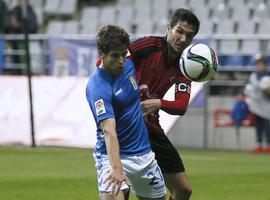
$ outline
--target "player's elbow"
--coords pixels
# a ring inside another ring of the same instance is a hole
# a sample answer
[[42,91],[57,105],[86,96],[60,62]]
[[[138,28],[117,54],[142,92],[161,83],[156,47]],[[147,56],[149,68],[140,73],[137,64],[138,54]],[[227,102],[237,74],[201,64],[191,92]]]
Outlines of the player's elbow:
[[185,114],[187,110],[188,109],[182,109],[178,110],[178,111],[176,115],[180,115],[181,116],[185,115]]
[[186,113],[187,109],[181,109],[183,108],[179,109],[170,109],[172,110],[166,109],[168,110],[164,109],[164,111],[172,115],[177,115],[182,116]]
[[178,109],[178,115],[182,116],[185,115],[186,112],[188,108],[188,105],[184,106],[182,106],[182,107]]
[[185,114],[187,110],[187,109],[183,110],[180,110],[178,115],[182,116],[185,115]]

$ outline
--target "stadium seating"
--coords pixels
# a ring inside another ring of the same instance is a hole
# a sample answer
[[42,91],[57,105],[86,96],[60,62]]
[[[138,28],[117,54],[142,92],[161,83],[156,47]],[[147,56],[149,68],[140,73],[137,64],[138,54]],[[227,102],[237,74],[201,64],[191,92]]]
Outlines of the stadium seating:
[[222,54],[227,55],[234,55],[238,53],[239,51],[239,44],[237,40],[223,40],[221,41],[220,42],[220,52],[222,52]]
[[243,22],[245,22],[249,20],[250,16],[250,10],[248,6],[244,5],[242,6],[233,6],[231,7],[232,11],[230,12],[232,12],[232,16],[230,17],[234,20],[237,20]]
[[60,5],[62,0],[57,0],[49,1],[50,0],[46,1],[44,8],[44,13],[47,15],[57,15],[57,14],[59,10]]
[[219,34],[234,34],[235,32],[235,23],[231,20],[223,20],[218,23],[216,25],[217,29],[216,27],[216,33]]
[[184,8],[185,8],[189,9],[190,7],[186,2],[185,0],[171,0],[171,4],[170,2],[169,7],[170,10],[174,10],[176,8],[181,8],[179,7]]
[[224,20],[224,19],[227,20],[229,18],[230,14],[230,8],[224,4],[218,4],[217,7],[213,7],[211,8],[212,12],[212,20],[215,22],[220,22]]
[[212,23],[212,21],[209,21],[210,10],[208,6],[200,7],[199,7],[192,5],[194,6],[190,8],[192,9],[195,14],[196,12],[196,14],[200,21],[201,21],[205,22],[209,24],[209,22]]
[[242,40],[241,53],[245,55],[254,55],[259,52],[261,51],[260,47],[261,49],[260,41],[256,40]]
[[193,7],[195,7],[196,4],[196,7],[200,8],[207,7],[206,2],[205,4],[205,0],[192,0],[188,1],[185,2],[188,2],[189,5]]
[[269,27],[270,23],[269,19],[267,20],[262,21],[257,25],[259,25],[258,28],[258,32],[256,33],[261,34],[269,34],[270,32],[270,25]]
[[75,20],[68,20],[70,21],[66,21],[66,23],[64,25],[63,33],[66,34],[78,34],[79,32],[79,22]]
[[116,10],[115,6],[105,6],[100,9],[100,14],[98,20],[99,20],[98,23],[98,29],[103,26],[109,24],[114,24],[115,22],[116,14]]
[[132,26],[132,21],[134,9],[131,5],[120,4],[122,5],[118,5],[117,9],[117,13],[115,23],[120,26],[126,29],[129,33],[133,33]]
[[238,20],[240,21],[236,21],[236,26],[237,24],[236,32],[234,33],[239,34],[253,34],[255,33],[255,29],[256,25],[254,21],[252,21],[248,20],[244,22],[243,20]]
[[57,35],[57,34],[59,35],[63,33],[64,29],[64,23],[63,21],[55,20],[54,21],[50,21],[47,29],[47,34],[52,35]]
[[60,4],[58,13],[62,15],[71,15],[71,16],[75,14],[76,13],[77,1],[78,0],[64,0],[64,1],[62,0],[61,4]]
[[[92,7],[87,7],[83,8],[81,17],[80,21],[81,27],[80,33],[83,34],[95,34],[97,29],[98,19],[98,14],[99,10],[97,6],[90,6]],[[89,20],[90,18],[91,22],[90,24]]]
[[[129,33],[136,34],[164,34],[166,31],[166,26],[168,18],[174,9],[181,7],[191,9],[198,17],[201,23],[200,29],[198,37],[202,36],[210,38],[216,35],[230,35],[231,40],[217,38],[216,47],[220,55],[228,56],[237,53],[242,53],[250,56],[255,53],[270,50],[269,43],[265,43],[262,39],[255,41],[250,41],[248,37],[240,38],[242,37],[231,38],[235,34],[239,36],[246,35],[250,35],[254,38],[255,34],[265,35],[270,33],[270,5],[269,1],[263,0],[118,0],[94,5],[82,0],[29,0],[29,3],[33,6],[37,16],[38,22],[41,27],[45,24],[44,32],[50,34],[90,34],[94,35],[101,26],[108,24],[116,24],[125,28]],[[14,5],[17,0],[5,0],[10,10]],[[235,58],[224,59],[230,63],[236,63],[243,62]]]

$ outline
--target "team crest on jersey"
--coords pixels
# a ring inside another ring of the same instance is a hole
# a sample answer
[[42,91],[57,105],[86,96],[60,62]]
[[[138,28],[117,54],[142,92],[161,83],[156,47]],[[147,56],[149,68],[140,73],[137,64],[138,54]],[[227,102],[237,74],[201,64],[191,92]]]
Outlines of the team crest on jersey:
[[100,99],[95,102],[96,115],[98,116],[106,113],[106,111],[103,99]]
[[136,89],[137,91],[138,87],[136,81],[133,77],[134,76],[129,76],[129,79],[135,91]]

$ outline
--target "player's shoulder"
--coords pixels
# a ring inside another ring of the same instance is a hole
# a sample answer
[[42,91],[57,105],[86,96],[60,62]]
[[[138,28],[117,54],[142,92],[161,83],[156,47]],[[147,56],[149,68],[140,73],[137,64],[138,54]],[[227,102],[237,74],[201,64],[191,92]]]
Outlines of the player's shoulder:
[[133,61],[127,58],[126,57],[125,64],[125,68],[126,66],[129,70],[134,68],[134,65]]
[[165,41],[164,37],[160,36],[147,36],[149,37],[145,37],[137,39],[137,40],[130,44],[129,49],[130,52],[133,56],[134,54],[141,55],[145,55],[150,54],[154,52],[160,51],[163,49],[165,42],[163,41]]
[[137,44],[141,44],[146,43],[146,45],[152,43],[159,42],[164,40],[164,37],[160,36],[145,36],[147,37],[143,37],[139,38],[130,44],[132,45]]
[[162,47],[164,43],[164,37],[160,36],[146,36],[148,37],[143,37],[136,40],[130,44],[129,48],[133,49],[133,50],[146,48],[150,46]]
[[135,74],[135,66],[132,60],[131,60],[127,58],[126,57],[125,63],[125,67],[124,74],[126,75]]
[[100,75],[100,73],[98,73],[98,68],[96,71],[92,73],[87,84],[87,90],[92,92],[93,93],[97,93],[101,92],[101,93],[105,91],[110,91],[111,85],[109,81]]
[[177,69],[176,67],[175,79],[176,83],[180,83],[178,82],[183,83],[187,83],[191,84],[192,81],[183,75],[183,74],[179,68]]

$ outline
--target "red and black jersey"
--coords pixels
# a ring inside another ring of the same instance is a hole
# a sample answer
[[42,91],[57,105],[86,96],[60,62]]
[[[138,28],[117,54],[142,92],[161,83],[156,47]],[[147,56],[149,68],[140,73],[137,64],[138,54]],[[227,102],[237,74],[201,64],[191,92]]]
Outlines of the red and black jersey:
[[[152,98],[156,98],[161,99],[161,109],[170,114],[177,115],[184,115],[187,109],[190,97],[191,87],[191,81],[183,76],[180,70],[179,65],[179,59],[172,60],[167,56],[168,48],[166,37],[151,36],[139,39],[132,43],[129,47],[130,56],[129,57],[135,64],[136,72],[136,76],[141,89],[141,95],[142,101],[146,99]],[[159,117],[158,113],[148,116],[146,122],[149,132],[153,132],[164,133],[164,132],[159,123]],[[163,99],[164,95],[173,84],[175,84],[175,101],[168,101]]]

